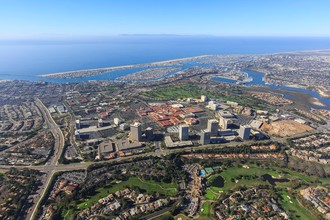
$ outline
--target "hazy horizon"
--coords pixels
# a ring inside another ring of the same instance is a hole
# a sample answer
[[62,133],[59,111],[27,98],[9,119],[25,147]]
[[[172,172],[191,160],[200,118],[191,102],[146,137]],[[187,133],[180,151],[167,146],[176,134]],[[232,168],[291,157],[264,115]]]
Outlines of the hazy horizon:
[[76,39],[84,37],[102,37],[124,35],[177,35],[192,36],[197,35],[229,37],[233,36],[240,37],[256,36],[289,37],[330,37],[330,29],[326,29],[330,16],[328,12],[330,2],[321,0],[311,1],[306,0],[278,1],[262,1],[256,0],[246,1],[242,0],[226,1],[210,0],[206,1],[186,0],[181,1],[165,0],[156,1],[146,0],[136,1],[132,0],[120,1],[109,1],[101,0],[91,3],[87,1],[43,1],[39,0],[33,1],[18,1],[3,1],[0,10],[0,39]]
[[201,39],[206,38],[210,39],[214,38],[223,39],[275,39],[279,40],[292,39],[314,39],[319,40],[326,39],[324,40],[330,39],[330,36],[270,36],[228,36],[206,35],[190,35],[168,34],[118,34],[120,35],[98,36],[93,36],[71,37],[59,37],[37,38],[22,38],[0,39],[0,44],[5,43],[103,43],[121,39],[129,38],[142,39],[152,38],[156,39],[158,38],[162,39],[181,38],[190,38]]

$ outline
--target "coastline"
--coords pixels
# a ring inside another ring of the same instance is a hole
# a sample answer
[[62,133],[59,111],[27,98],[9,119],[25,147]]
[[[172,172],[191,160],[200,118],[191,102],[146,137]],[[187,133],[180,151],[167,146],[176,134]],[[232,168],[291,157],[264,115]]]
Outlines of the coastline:
[[202,55],[198,56],[184,58],[181,58],[169,60],[159,61],[148,63],[142,64],[138,64],[126,65],[110,67],[100,68],[81,70],[70,71],[54,73],[38,75],[41,77],[46,78],[80,78],[97,75],[106,72],[110,72],[118,70],[122,70],[136,68],[151,67],[155,67],[164,65],[169,64],[173,65],[176,64],[176,65],[183,61],[190,61],[207,57],[211,56],[213,55]]
[[1,80],[0,78],[0,83],[3,83],[13,81],[11,80]]

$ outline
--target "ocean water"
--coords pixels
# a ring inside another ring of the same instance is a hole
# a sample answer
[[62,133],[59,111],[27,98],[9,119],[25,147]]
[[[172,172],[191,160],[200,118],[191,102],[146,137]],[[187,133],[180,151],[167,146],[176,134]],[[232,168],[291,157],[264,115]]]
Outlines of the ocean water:
[[330,38],[283,38],[229,37],[190,36],[119,36],[99,39],[60,41],[0,41],[0,79],[37,80],[42,80],[59,82],[80,81],[95,79],[110,80],[120,76],[132,73],[132,70],[118,71],[85,78],[65,80],[39,78],[38,75],[52,73],[85,69],[107,67],[151,62],[188,57],[209,54],[267,54],[274,53],[307,50],[311,50],[330,49]]

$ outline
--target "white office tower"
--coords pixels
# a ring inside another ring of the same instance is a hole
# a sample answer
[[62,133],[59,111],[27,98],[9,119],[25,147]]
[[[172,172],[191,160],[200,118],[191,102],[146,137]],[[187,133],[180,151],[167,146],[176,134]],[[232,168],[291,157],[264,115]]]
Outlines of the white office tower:
[[118,126],[122,121],[118,118],[114,118],[114,124]]
[[127,123],[123,123],[119,125],[119,129],[123,131],[125,131],[129,129],[130,127]]
[[134,122],[136,123],[130,125],[130,139],[133,141],[139,141],[139,142],[141,141],[142,133],[141,123],[137,122]]
[[201,101],[204,102],[205,102],[209,99],[204,95],[201,96]]
[[179,138],[181,141],[186,140],[190,139],[189,138],[189,126],[187,125],[180,125],[179,128]]
[[207,132],[208,130],[211,134],[212,135],[216,135],[218,134],[218,130],[219,122],[217,120],[213,119],[209,119],[208,121],[207,128]]
[[239,129],[239,136],[242,140],[246,141],[244,140],[249,140],[251,128],[245,125],[243,126],[242,124]]
[[76,120],[76,129],[81,129],[81,127],[80,120]]
[[210,144],[210,133],[211,132],[204,130],[201,131],[200,139],[200,143],[201,145],[205,145]]
[[213,104],[209,106],[209,109],[215,111],[220,107],[216,104]]
[[104,125],[104,123],[102,119],[98,119],[98,127],[103,127]]
[[219,124],[222,130],[223,129],[227,129],[229,124],[233,123],[231,122],[233,121],[229,118],[220,118],[219,122],[220,120]]

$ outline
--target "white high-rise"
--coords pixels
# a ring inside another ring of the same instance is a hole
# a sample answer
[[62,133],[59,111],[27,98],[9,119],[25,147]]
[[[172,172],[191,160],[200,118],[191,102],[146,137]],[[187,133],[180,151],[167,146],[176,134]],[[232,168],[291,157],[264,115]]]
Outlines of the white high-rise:
[[137,122],[134,122],[136,123],[130,125],[130,139],[134,141],[141,141],[142,133],[141,123]]
[[219,122],[217,120],[213,119],[209,119],[208,121],[207,130],[208,131],[212,134],[210,135],[216,135],[218,134],[218,130]]

